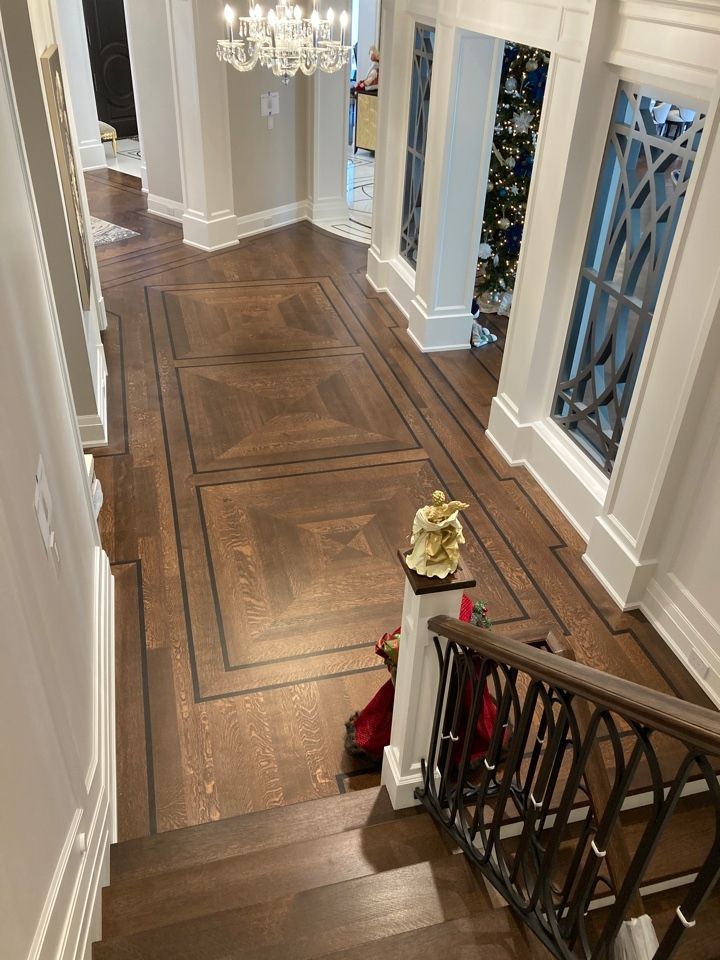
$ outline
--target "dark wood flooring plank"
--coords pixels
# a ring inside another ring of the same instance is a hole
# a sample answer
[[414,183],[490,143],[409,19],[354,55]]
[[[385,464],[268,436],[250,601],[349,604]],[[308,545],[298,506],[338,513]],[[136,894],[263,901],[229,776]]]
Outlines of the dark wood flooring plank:
[[116,706],[119,740],[123,748],[117,752],[117,812],[119,841],[146,835],[152,831],[155,818],[149,718],[146,713],[146,680],[144,616],[142,602],[140,564],[134,563],[113,564],[112,569],[115,590]]

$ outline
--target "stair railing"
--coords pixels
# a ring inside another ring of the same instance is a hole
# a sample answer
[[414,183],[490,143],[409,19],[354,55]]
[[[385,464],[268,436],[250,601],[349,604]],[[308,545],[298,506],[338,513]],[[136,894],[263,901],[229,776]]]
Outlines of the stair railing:
[[[720,748],[720,714],[561,657],[555,637],[504,636],[466,624],[446,615],[433,615],[423,622],[436,652],[435,702],[427,752],[421,763],[423,782],[414,794],[553,954],[565,960],[595,960],[611,956],[622,924],[640,909],[643,883],[682,794],[705,789],[714,811],[715,837],[697,837],[708,852],[695,878],[678,893],[678,907],[654,954],[655,960],[670,959],[720,876],[720,788],[716,771]],[[648,802],[647,821],[635,850],[626,850],[623,837],[622,810]],[[494,719],[479,752],[479,721],[488,715]]]

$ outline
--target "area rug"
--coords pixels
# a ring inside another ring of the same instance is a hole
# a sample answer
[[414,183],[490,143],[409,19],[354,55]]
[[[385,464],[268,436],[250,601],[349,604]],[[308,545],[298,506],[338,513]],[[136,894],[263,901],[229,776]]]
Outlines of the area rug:
[[138,232],[132,230],[95,217],[91,217],[91,222],[94,245],[99,246],[108,244],[133,237],[138,236]]

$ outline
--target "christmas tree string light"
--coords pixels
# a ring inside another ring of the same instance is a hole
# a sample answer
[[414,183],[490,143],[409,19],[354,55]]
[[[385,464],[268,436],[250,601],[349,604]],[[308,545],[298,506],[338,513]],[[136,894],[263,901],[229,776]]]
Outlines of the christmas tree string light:
[[475,287],[476,296],[484,313],[509,314],[517,269],[549,60],[549,54],[543,50],[507,42],[504,49],[493,144],[491,152],[484,216]]

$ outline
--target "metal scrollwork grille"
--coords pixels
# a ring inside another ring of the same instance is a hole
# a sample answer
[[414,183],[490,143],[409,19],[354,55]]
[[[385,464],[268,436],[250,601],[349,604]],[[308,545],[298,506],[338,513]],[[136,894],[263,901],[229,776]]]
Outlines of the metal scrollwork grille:
[[668,114],[652,99],[627,83],[620,83],[599,180],[555,400],[554,418],[607,474],[612,472],[680,213],[697,154],[705,119],[704,114],[675,107]]
[[417,263],[422,197],[422,190],[426,149],[435,31],[432,27],[416,24],[412,69],[407,148],[400,245],[400,254],[415,268]]

